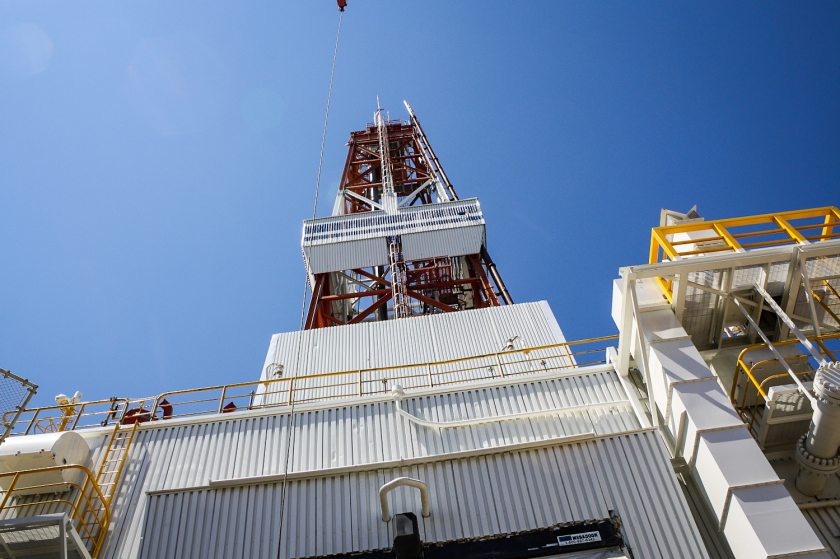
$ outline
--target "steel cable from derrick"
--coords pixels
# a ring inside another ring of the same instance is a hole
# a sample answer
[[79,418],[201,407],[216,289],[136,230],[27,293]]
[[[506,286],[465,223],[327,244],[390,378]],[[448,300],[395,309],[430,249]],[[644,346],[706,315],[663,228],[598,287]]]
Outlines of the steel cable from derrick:
[[[330,74],[324,117],[312,213],[311,218],[316,218],[325,149],[335,72],[343,15],[344,11],[340,10],[333,53]],[[286,450],[286,457],[281,488],[277,559],[283,557],[283,549],[282,543],[285,514],[286,491],[289,469],[292,462],[295,420],[294,412],[296,403],[293,394],[294,384],[290,382],[289,387],[289,417]],[[304,329],[305,314],[308,288],[308,273],[305,272],[300,314],[300,332]],[[299,335],[298,340],[297,356],[299,365],[301,362],[301,353],[303,336]],[[294,370],[293,374],[297,375],[298,370]]]

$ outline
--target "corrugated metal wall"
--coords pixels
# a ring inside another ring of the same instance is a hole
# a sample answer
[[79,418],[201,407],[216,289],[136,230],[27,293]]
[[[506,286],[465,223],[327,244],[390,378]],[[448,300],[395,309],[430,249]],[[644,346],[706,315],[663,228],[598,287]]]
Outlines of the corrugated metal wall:
[[[261,379],[266,381],[266,371],[272,363],[283,364],[286,377],[447,360],[501,351],[508,339],[519,335],[515,347],[519,348],[562,343],[565,339],[546,301],[414,317],[402,319],[275,334],[272,338]],[[297,388],[308,386],[313,389],[305,393],[307,398],[339,394],[337,389],[316,390],[319,380],[311,379],[305,383],[297,384]],[[265,400],[271,403],[284,402],[288,395],[274,393]],[[459,375],[465,379],[476,376],[476,372]],[[490,358],[486,365],[491,366],[496,362]],[[464,366],[452,365],[450,371]]]
[[[288,459],[290,473],[441,455],[452,452],[496,447],[593,431],[603,435],[639,428],[637,420],[629,404],[617,404],[615,409],[566,412],[543,418],[510,421],[443,430],[418,427],[397,415],[392,402],[373,402],[335,408],[296,412],[292,457],[287,456],[290,417],[287,413],[237,419],[221,416],[217,421],[166,427],[147,428],[139,432],[133,447],[114,510],[113,535],[107,543],[105,558],[135,557],[147,502],[146,492],[175,489],[204,485],[211,481],[262,475],[283,474]],[[624,400],[626,396],[614,371],[407,398],[402,405],[412,414],[437,421],[473,418]]]
[[388,214],[383,211],[320,218],[305,221],[302,240],[302,248],[309,273],[320,273],[387,264],[387,236],[400,234],[403,238],[403,253],[406,260],[413,260],[445,256],[459,256],[478,253],[485,241],[485,222],[477,198],[452,202],[401,208],[397,214]]
[[815,530],[822,542],[832,553],[836,557],[840,557],[840,507],[836,506],[828,506],[826,507],[803,510],[804,515]]
[[[671,471],[662,445],[653,431],[583,443],[549,447],[536,450],[445,461],[405,468],[383,469],[288,482],[282,535],[279,524],[282,483],[243,487],[199,490],[155,495],[149,499],[139,557],[230,558],[272,557],[293,558],[386,548],[393,542],[392,523],[382,523],[377,494],[380,485],[398,476],[411,476],[429,483],[432,515],[420,522],[421,538],[428,542],[448,541],[522,531],[577,520],[606,517],[612,509],[622,516],[624,533],[636,557],[670,559],[707,557],[700,537]],[[390,494],[392,512],[420,511],[418,493],[400,487]]]

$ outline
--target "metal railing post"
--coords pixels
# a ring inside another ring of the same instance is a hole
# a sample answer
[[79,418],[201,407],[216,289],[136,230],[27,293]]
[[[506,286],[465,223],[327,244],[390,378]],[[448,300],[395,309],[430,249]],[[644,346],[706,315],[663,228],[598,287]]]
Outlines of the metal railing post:
[[77,409],[74,405],[74,411],[76,415],[75,420],[74,418],[73,424],[70,430],[75,430],[81,418],[86,406],[86,403],[80,403]]
[[495,355],[496,359],[499,368],[500,376],[505,378],[505,374],[503,365],[500,354],[496,353]]
[[23,434],[27,435],[31,434],[31,431],[34,427],[36,423],[38,417],[40,413],[40,409],[39,409],[35,411],[35,412],[27,427],[27,428]]
[[226,395],[227,386],[225,385],[222,389],[219,401],[218,409],[217,413],[221,413],[223,412],[224,402]]

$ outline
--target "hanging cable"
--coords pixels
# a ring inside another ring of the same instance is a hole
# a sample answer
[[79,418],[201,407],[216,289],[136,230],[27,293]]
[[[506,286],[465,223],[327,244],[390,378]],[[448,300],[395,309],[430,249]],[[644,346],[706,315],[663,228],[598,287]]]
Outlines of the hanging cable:
[[[332,61],[324,118],[320,151],[312,215],[313,220],[316,216],[323,163],[328,126],[334,77],[343,15],[343,9],[339,14],[339,18]],[[301,328],[303,328],[303,312],[301,315]]]
[[[313,205],[311,219],[316,218],[327,134],[336,64],[344,9],[339,2],[340,10],[331,67],[324,117]],[[282,556],[282,548],[280,544],[282,540],[284,523],[287,482],[289,468],[292,461],[296,418],[294,412],[296,403],[292,393],[290,393],[290,402],[288,429],[286,449],[286,458],[281,488],[279,526],[278,537],[278,559]],[[306,303],[309,284],[308,273],[305,272],[300,314],[300,331],[304,330]],[[297,351],[298,363],[302,362],[301,353],[303,336],[299,334]],[[290,392],[295,388],[290,382],[289,387]],[[298,371],[296,369],[293,374],[297,375]]]

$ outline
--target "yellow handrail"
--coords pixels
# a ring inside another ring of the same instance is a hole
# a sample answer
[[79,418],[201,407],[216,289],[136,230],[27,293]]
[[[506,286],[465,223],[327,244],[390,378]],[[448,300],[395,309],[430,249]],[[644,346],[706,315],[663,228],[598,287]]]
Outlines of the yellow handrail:
[[[743,349],[738,357],[729,394],[731,403],[743,418],[750,425],[751,431],[757,417],[757,408],[768,399],[768,392],[766,388],[771,381],[790,377],[787,371],[768,375],[760,378],[756,371],[765,365],[776,362],[776,358],[766,358],[751,362],[749,358],[750,353],[767,348],[766,344],[754,344]],[[821,352],[831,360],[836,360],[835,352],[830,349],[826,343],[840,339],[840,332],[809,337],[819,347]],[[795,372],[798,377],[807,377],[814,374],[815,369],[809,362],[810,354],[804,353],[788,355],[784,357],[788,363],[797,362],[801,365],[808,366],[806,370]],[[789,339],[773,343],[777,347],[796,345],[800,343],[797,339]],[[746,382],[742,381],[743,377],[747,378]]]
[[[285,405],[385,393],[387,383],[401,382],[414,383],[405,388],[432,387],[533,372],[562,370],[589,365],[606,363],[605,357],[594,358],[595,353],[604,353],[607,342],[618,339],[613,335],[431,362],[329,372],[170,391],[151,398],[102,400],[77,404],[75,421],[67,423],[69,429],[93,426],[91,419],[102,420],[95,425],[161,420],[172,417],[190,417],[244,409],[261,409]],[[60,405],[25,410],[21,415],[31,419],[22,434],[29,434],[38,422],[53,419],[53,415],[62,413]],[[322,392],[330,389],[336,393],[309,397],[307,393],[316,390]]]
[[[35,469],[0,473],[0,478],[12,478],[0,504],[0,513],[14,509],[23,509],[32,507],[51,508],[64,508],[70,515],[76,529],[92,557],[97,557],[105,537],[110,521],[110,507],[97,484],[93,474],[86,466],[75,464],[69,464]],[[67,470],[78,470],[84,478],[83,482],[65,481],[19,486],[20,482],[30,476],[41,475],[53,472],[63,472]],[[16,498],[25,490],[29,496],[33,490],[43,490],[44,492],[21,501]],[[66,491],[66,498],[60,495]],[[74,491],[77,495],[71,500]],[[14,497],[15,503],[10,504]]]
[[[737,252],[769,246],[806,243],[840,238],[840,210],[834,206],[732,218],[684,223],[657,227],[652,229],[649,263],[672,261],[684,257],[728,251]],[[705,232],[702,238],[674,241],[674,234]],[[671,300],[671,282],[664,278],[657,278],[664,293]],[[738,231],[743,227],[760,228],[756,230]],[[814,229],[821,229],[818,235],[809,234]],[[744,242],[753,238],[759,239],[751,242]],[[713,243],[704,248],[703,243]]]

